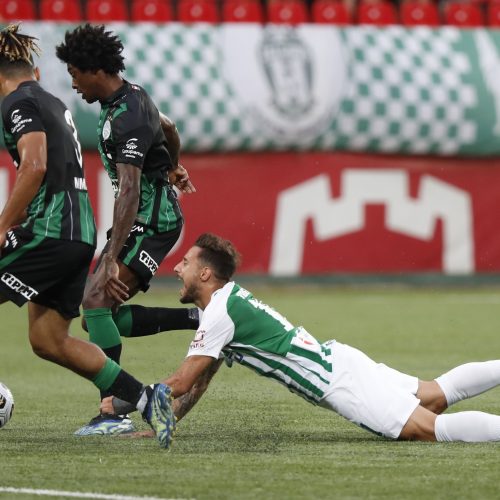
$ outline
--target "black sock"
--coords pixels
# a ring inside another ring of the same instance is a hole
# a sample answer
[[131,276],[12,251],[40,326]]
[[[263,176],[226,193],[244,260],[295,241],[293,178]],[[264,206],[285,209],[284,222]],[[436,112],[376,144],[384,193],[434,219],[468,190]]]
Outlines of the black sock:
[[136,405],[139,400],[144,389],[143,384],[134,378],[134,377],[123,370],[121,370],[115,380],[106,392],[108,392],[112,395],[117,397],[134,405]]
[[151,335],[166,331],[187,329],[196,330],[199,325],[199,316],[197,308],[172,308],[146,307],[138,305],[126,305],[120,307],[113,317],[121,336],[130,337],[138,337]]

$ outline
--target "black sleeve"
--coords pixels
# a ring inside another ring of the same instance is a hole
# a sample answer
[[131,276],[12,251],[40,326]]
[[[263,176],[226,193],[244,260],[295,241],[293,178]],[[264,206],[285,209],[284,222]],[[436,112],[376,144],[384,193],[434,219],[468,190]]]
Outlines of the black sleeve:
[[41,119],[39,107],[35,101],[28,98],[13,102],[7,109],[3,108],[3,118],[5,130],[13,136],[16,144],[23,134],[35,131],[41,131],[45,132],[45,129]]
[[147,153],[153,141],[153,131],[151,125],[148,123],[144,114],[134,112],[127,110],[115,118],[112,123],[112,135],[116,148],[116,163],[131,164],[142,169]]

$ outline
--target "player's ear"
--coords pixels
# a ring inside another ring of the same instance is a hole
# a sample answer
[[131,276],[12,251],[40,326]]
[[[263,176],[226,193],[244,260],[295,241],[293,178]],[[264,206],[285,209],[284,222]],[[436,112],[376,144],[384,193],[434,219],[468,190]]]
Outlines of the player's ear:
[[212,271],[209,267],[205,266],[201,268],[200,273],[200,278],[202,282],[205,282],[209,281],[212,275]]
[[33,71],[36,81],[40,81],[41,76],[39,67],[36,66]]

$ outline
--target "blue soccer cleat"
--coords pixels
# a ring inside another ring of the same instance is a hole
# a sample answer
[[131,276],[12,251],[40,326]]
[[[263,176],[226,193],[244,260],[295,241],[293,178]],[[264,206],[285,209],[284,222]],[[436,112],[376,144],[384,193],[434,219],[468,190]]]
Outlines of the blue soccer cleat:
[[154,384],[152,393],[149,396],[143,415],[143,417],[155,432],[158,442],[162,448],[168,449],[172,441],[174,432],[176,427],[176,419],[172,407],[172,403],[171,388],[163,384]]
[[128,415],[124,415],[100,414],[92,419],[88,424],[83,426],[73,433],[78,436],[105,435],[116,435],[134,432],[135,430],[131,420]]

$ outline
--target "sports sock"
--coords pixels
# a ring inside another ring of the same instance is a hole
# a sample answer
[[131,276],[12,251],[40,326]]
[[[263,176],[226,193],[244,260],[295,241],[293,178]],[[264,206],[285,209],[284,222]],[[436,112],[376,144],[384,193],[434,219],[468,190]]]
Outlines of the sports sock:
[[[110,308],[85,309],[83,313],[87,326],[90,341],[100,347],[108,357],[119,365],[122,347],[120,335],[117,327],[112,318],[112,313]],[[101,400],[113,393],[101,389]]]
[[170,330],[197,329],[199,325],[199,316],[197,308],[172,308],[146,307],[138,305],[122,305],[112,317],[118,329],[121,336],[128,337],[138,337],[151,335]]
[[136,405],[140,399],[144,388],[143,384],[137,380],[131,375],[121,369],[119,365],[112,360],[107,358],[103,367],[92,381],[102,392],[106,392],[132,404]]
[[468,363],[457,367],[440,376],[435,379],[443,391],[449,406],[457,402],[480,394],[500,384],[500,360],[494,360],[492,361]]
[[437,441],[452,441],[475,442],[500,441],[500,416],[476,411],[466,411],[450,414],[439,415],[436,419],[435,426],[435,433]]

